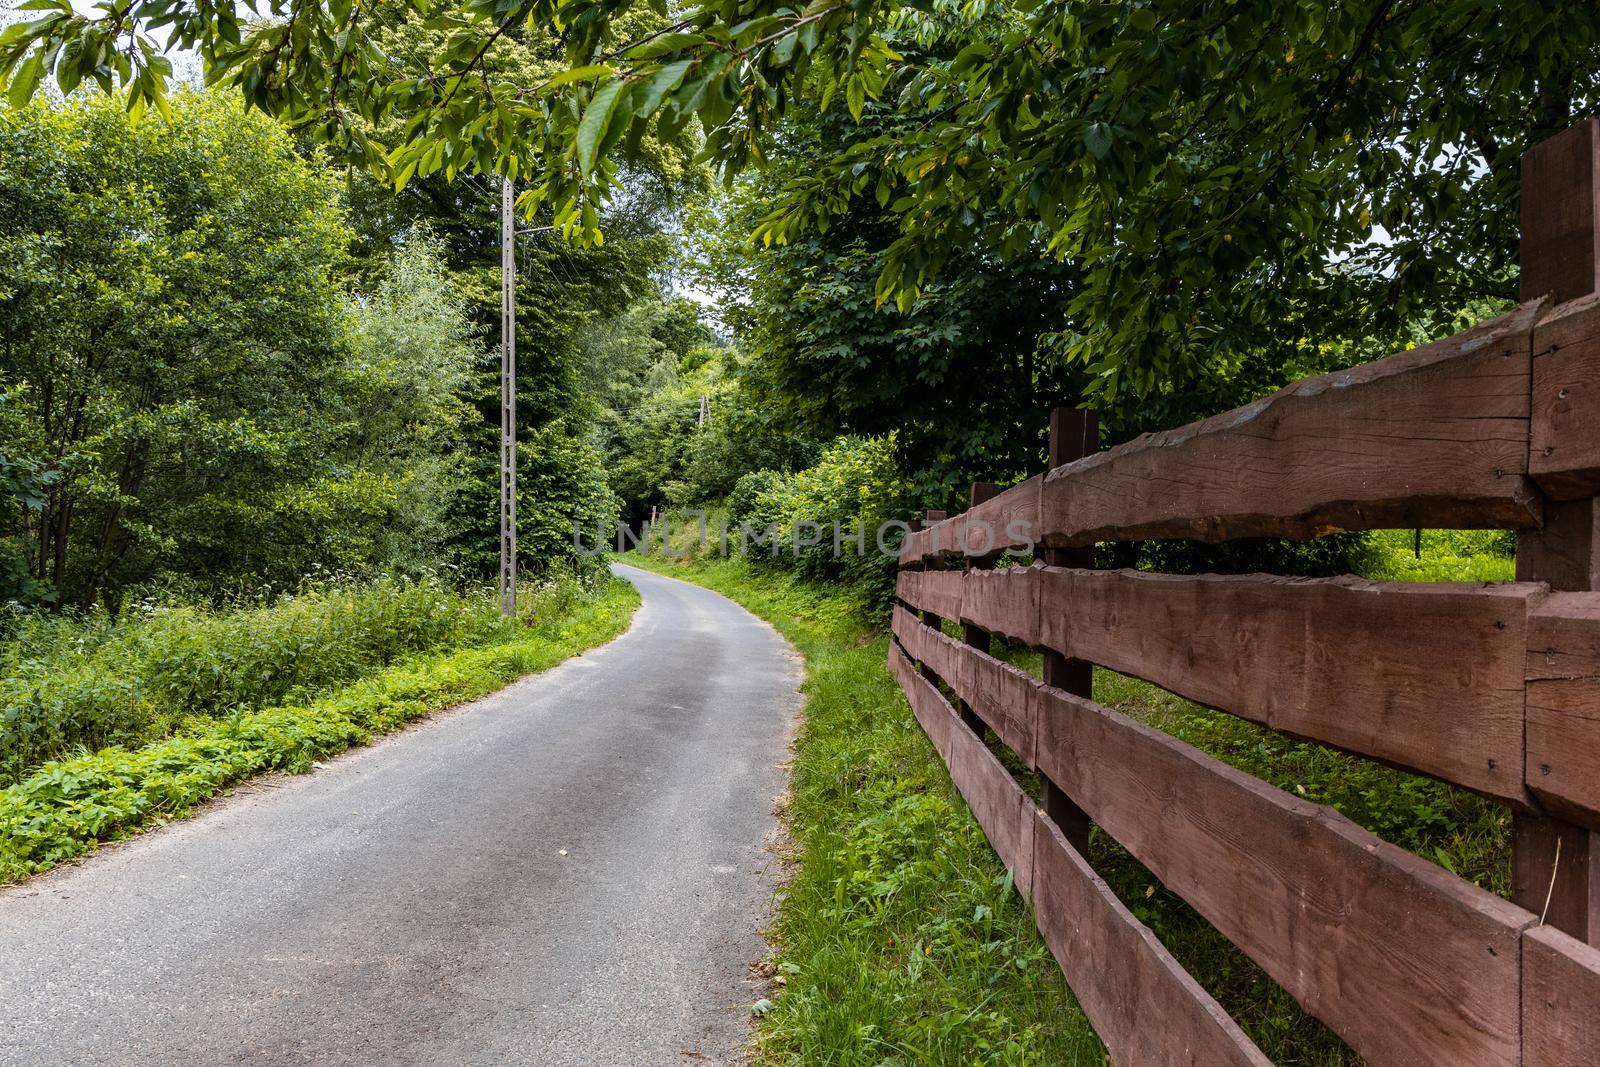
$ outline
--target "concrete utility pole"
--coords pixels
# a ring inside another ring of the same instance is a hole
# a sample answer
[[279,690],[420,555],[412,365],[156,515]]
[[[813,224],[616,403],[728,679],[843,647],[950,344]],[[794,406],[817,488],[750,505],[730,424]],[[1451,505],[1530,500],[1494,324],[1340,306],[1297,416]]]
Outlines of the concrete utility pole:
[[698,421],[697,425],[702,426],[705,424],[709,416],[709,396],[702,396],[700,400]]
[[516,614],[517,549],[516,461],[517,457],[516,428],[515,279],[515,249],[516,229],[514,184],[508,176],[502,179],[501,229],[502,279],[501,415],[500,486],[500,550],[499,583],[500,610],[503,617],[512,617]]

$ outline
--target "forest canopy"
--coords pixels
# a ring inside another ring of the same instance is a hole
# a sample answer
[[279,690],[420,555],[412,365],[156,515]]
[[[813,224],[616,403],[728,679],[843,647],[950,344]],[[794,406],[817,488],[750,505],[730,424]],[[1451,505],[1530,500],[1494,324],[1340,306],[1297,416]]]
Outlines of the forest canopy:
[[[594,0],[406,0],[373,9],[346,3],[248,6],[190,0],[113,0],[84,15],[65,0],[32,0],[35,17],[0,34],[0,68],[18,101],[51,77],[66,91],[85,81],[128,86],[135,109],[163,108],[170,66],[159,41],[199,51],[211,78],[400,184],[428,174],[499,173],[525,180],[524,210],[548,209],[556,226],[600,240],[602,206],[648,133],[701,125],[706,159],[727,178],[780,153],[793,115],[846,113],[857,122],[881,104],[903,121],[873,136],[857,137],[786,183],[753,228],[760,243],[795,242],[875,203],[895,235],[875,267],[874,297],[908,307],[974,247],[1001,258],[1072,264],[1076,282],[1043,344],[1083,370],[1087,390],[1108,400],[1185,388],[1222,361],[1336,339],[1381,343],[1456,317],[1473,301],[1507,297],[1514,275],[1513,205],[1520,152],[1596,104],[1600,15],[1592,7],[1478,0],[1315,2],[1128,0],[1065,5],[821,0],[800,10],[771,0],[735,0],[665,15],[651,5]],[[400,25],[419,27],[439,40],[437,63],[425,71],[382,45]],[[501,40],[538,34],[559,64],[537,70],[495,62]]]

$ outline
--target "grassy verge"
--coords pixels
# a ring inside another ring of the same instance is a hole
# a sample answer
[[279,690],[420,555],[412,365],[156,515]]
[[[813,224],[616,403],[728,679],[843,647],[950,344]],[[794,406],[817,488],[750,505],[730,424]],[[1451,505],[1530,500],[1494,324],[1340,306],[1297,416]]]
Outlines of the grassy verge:
[[783,988],[760,1022],[760,1056],[764,1062],[870,1066],[893,1063],[1102,1064],[1105,1056],[1038,935],[1027,911],[886,670],[887,638],[869,623],[861,600],[847,590],[754,570],[741,560],[676,564],[657,555],[628,561],[716,589],[773,623],[806,656],[805,719],[796,746],[788,820],[798,865],[782,900],[774,933]]
[[[884,667],[886,642],[858,599],[839,586],[820,586],[739,560],[669,561],[656,554],[641,564],[715,588],[777,625],[807,656],[807,719],[797,747],[791,820],[799,868],[782,904],[776,933],[785,988],[761,1023],[765,1061],[843,1064],[899,1062],[1102,1063],[1104,1055],[978,829]],[[1279,787],[1336,809],[1379,835],[1498,893],[1509,889],[1508,817],[1502,808],[1449,786],[1280,735],[1185,701],[1147,683],[1102,670],[1096,673],[1097,699]],[[1330,1066],[1360,1063],[1355,1054],[1113,840],[1096,830],[1089,859],[1120,897],[1239,1022],[1274,1063]],[[1435,537],[1418,561],[1395,545],[1392,577],[1403,580],[1501,578],[1505,563],[1463,553],[1474,573],[1462,574],[1448,539]],[[1037,652],[996,649],[1026,669],[1040,670]]]
[[220,718],[193,717],[165,739],[137,748],[114,747],[44,763],[0,793],[0,882],[14,881],[89,852],[98,845],[184,815],[233,783],[265,770],[306,771],[314,761],[403,726],[419,716],[492,692],[522,675],[545,669],[623,632],[639,599],[629,584],[610,579],[591,594],[574,595],[569,588],[535,612],[530,626],[501,632],[495,643],[413,656],[305,703],[242,711]]

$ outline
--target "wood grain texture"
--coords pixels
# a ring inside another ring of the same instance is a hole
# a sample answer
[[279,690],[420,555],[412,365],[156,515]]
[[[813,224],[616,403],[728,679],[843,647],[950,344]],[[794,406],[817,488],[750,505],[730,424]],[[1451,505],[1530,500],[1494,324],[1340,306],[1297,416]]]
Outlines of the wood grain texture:
[[1517,812],[1513,814],[1512,839],[1512,902],[1539,916],[1543,921],[1581,941],[1593,944],[1600,940],[1600,869],[1594,859],[1600,852],[1600,833],[1562,819],[1537,813]]
[[1589,498],[1575,501],[1546,501],[1543,508],[1544,522],[1540,529],[1518,531],[1516,543],[1516,580],[1521,581],[1543,581],[1556,591],[1588,591],[1600,589],[1600,500]]
[[1568,301],[1596,291],[1597,270],[1600,266],[1600,165],[1600,124],[1592,117],[1531,147],[1522,158],[1520,214],[1520,285],[1523,301],[1550,295],[1556,302]]
[[934,613],[940,617],[955,620],[961,617],[964,576],[963,572],[938,570],[910,571],[902,570],[897,579],[896,596],[909,606]]
[[1265,1067],[1271,1063],[1212,998],[1183,969],[1148,928],[1138,921],[1047,817],[1036,813],[1033,903],[1037,924],[1083,1009],[1118,1067],[1221,1067],[1226,1064]]
[[1523,705],[1527,605],[1544,587],[1530,584],[1381,583],[1352,578],[1298,579],[1269,576],[1173,576],[1141,572],[1046,568],[1017,572],[1016,579],[1040,581],[1042,644],[1064,654],[1147,680],[1187,698],[1279,730],[1435,776],[1510,803],[1527,804],[1523,778]]
[[1034,828],[1032,802],[987,747],[961,721],[955,709],[928,679],[902,667],[895,670],[917,719],[945,762],[954,784],[964,797],[994,850],[1012,872],[1015,885],[1025,897],[1031,896]]
[[953,688],[959,688],[960,681],[958,674],[964,665],[961,645],[947,635],[924,624],[905,608],[896,605],[892,618],[892,631],[909,657],[926,667],[937,677]]
[[1042,535],[1051,547],[1138,538],[1192,538],[1210,542],[1255,535],[1304,539],[1336,531],[1393,527],[1518,528],[1538,525],[1540,500],[1528,478],[1529,380],[1533,325],[1543,306],[1537,301],[1462,334],[1355,368],[1299,381],[1262,400],[1179,429],[1146,436],[1051,471],[1041,490]]
[[1031,548],[1039,527],[1039,493],[1045,476],[1041,474],[1009,488],[956,516],[906,535],[901,544],[899,559],[901,566],[917,566],[930,559],[963,554],[976,558],[988,558],[1010,549]]
[[1023,672],[974,647],[967,647],[921,623],[910,611],[897,605],[892,612],[892,632],[909,657],[930,667],[989,728],[1028,765],[1032,765],[1035,733],[1031,678]]
[[1024,672],[979,650],[971,649],[965,651],[965,661],[957,670],[957,690],[961,697],[1028,768],[1034,766],[1036,733],[1034,691],[1034,680]]
[[1529,472],[1544,492],[1556,500],[1568,500],[1600,494],[1600,296],[1590,296],[1556,308],[1536,326],[1533,341],[1531,419]]
[[1041,642],[1040,624],[1041,616],[1040,593],[1041,586],[1034,568],[1012,568],[967,572],[961,598],[961,621],[998,633],[1031,646],[1038,646]]
[[1543,599],[1530,612],[1526,664],[1526,779],[1532,791],[1549,812],[1600,831],[1600,593],[1554,593]]
[[1039,494],[1044,478],[1041,473],[972,507],[960,517],[961,547],[966,555],[973,558],[987,558],[1009,549],[1032,548],[1039,526]]
[[902,566],[917,564],[924,560],[962,552],[962,538],[963,516],[958,516],[927,523],[923,527],[907,534],[902,542],[899,559]]
[[1600,951],[1548,926],[1528,930],[1523,937],[1523,962],[1524,978],[1523,1011],[1524,1067],[1591,1067],[1600,1061]]
[[1519,1051],[1520,1015],[1519,938],[1535,916],[1367,833],[1334,811],[1291,796],[1171,738],[1083,698],[1045,689],[1039,721],[1038,764],[1091,818],[1262,967],[1303,1005],[1377,1067],[1426,1063],[1516,1064]]

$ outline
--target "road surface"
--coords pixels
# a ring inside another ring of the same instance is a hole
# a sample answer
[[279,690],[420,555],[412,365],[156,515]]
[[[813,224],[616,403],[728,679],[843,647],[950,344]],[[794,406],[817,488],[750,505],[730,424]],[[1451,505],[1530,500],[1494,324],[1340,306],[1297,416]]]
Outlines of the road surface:
[[798,706],[799,659],[773,630],[716,593],[628,568],[644,599],[629,632],[609,645],[302,776],[247,787],[198,816],[0,893],[0,1063],[428,1063],[683,1064],[738,1062],[752,1002],[764,994],[748,970],[762,956],[776,869],[768,850],[788,737]]

